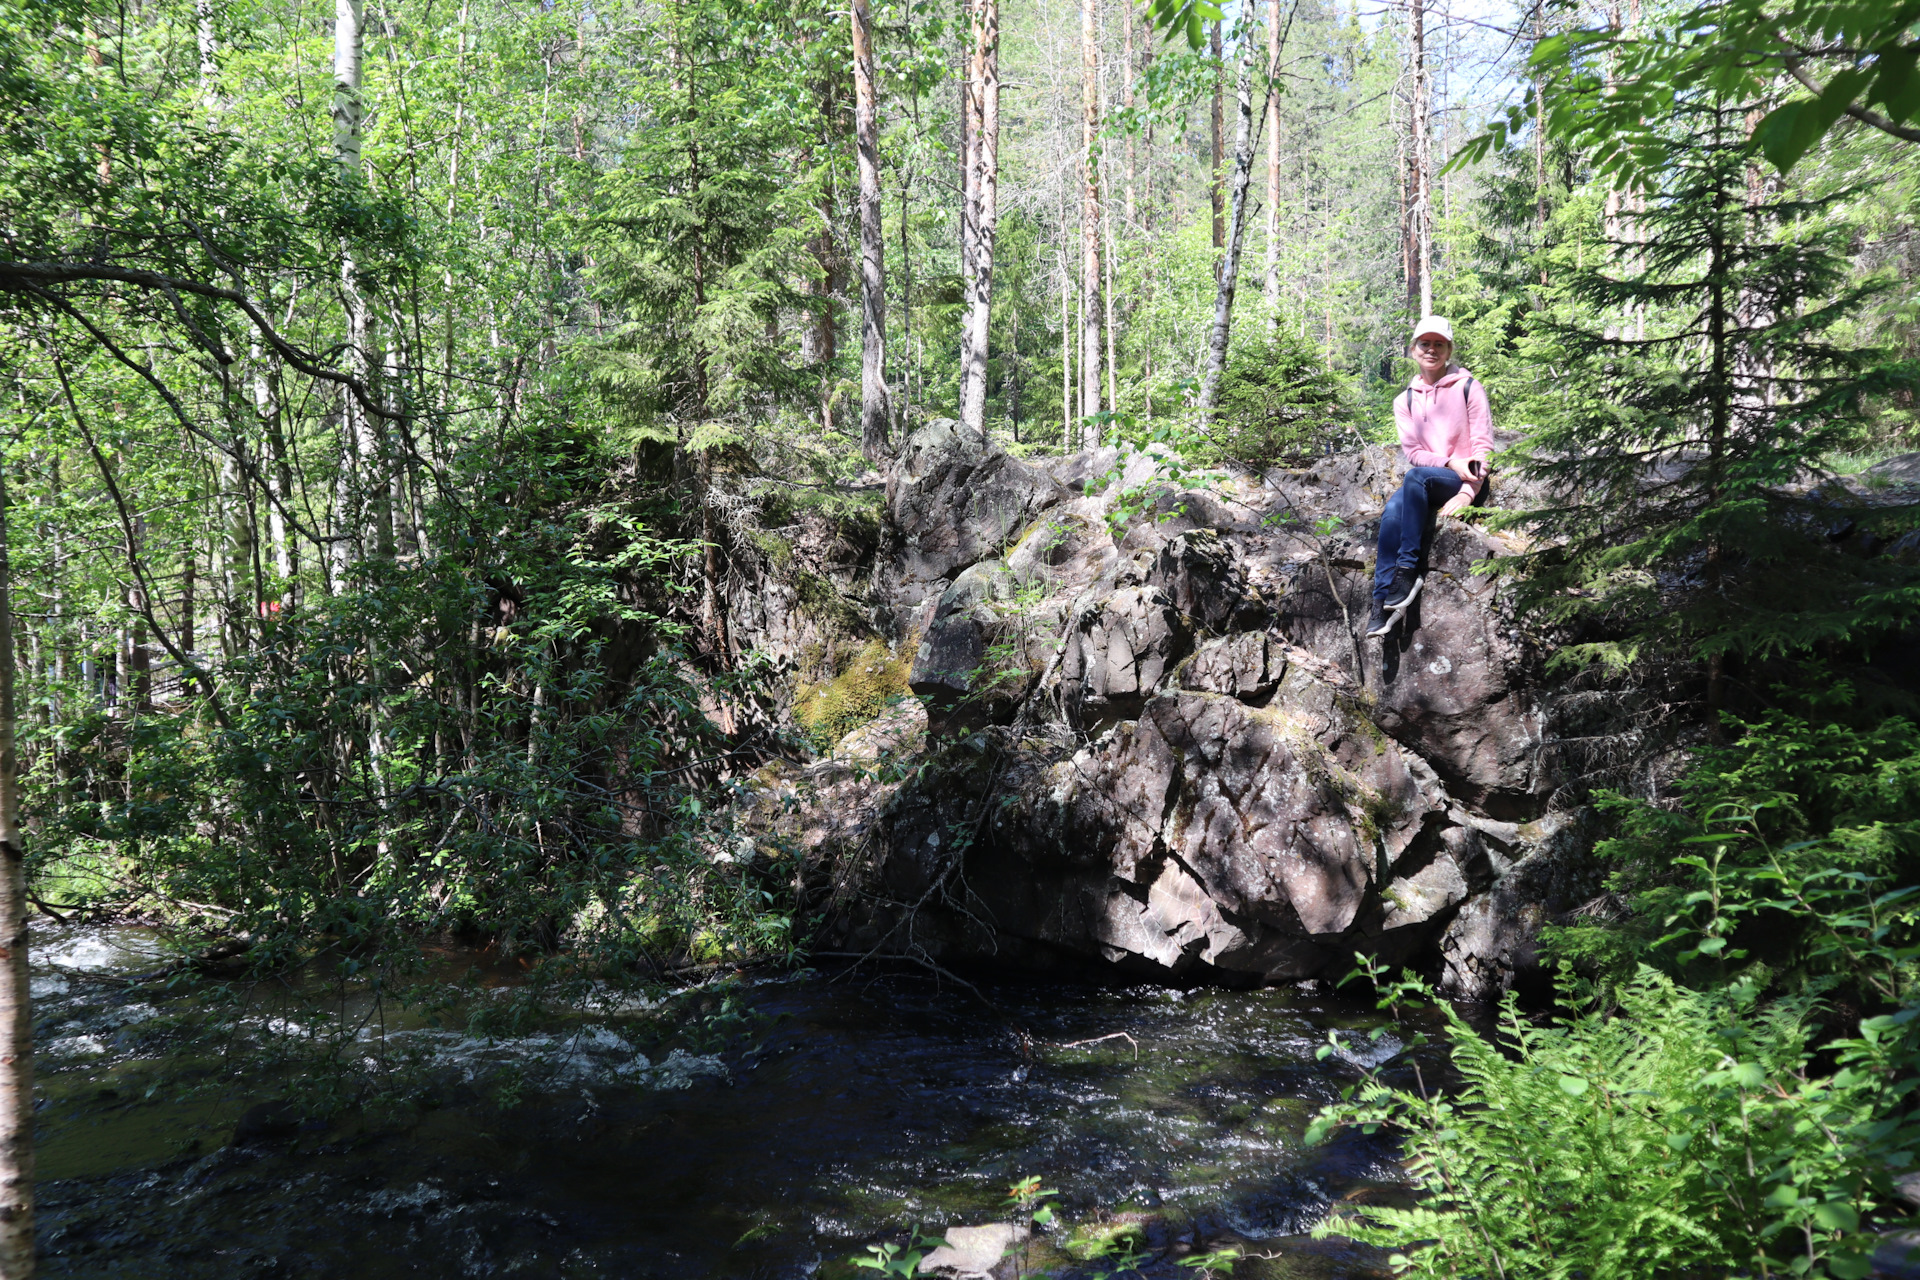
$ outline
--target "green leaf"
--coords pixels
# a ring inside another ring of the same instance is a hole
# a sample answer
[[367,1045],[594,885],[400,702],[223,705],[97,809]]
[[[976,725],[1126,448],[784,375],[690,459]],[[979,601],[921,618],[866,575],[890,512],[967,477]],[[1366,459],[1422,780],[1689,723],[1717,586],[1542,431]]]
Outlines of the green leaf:
[[1830,1255],[1827,1260],[1828,1272],[1839,1280],[1862,1280],[1870,1274],[1872,1270],[1870,1257],[1865,1254],[1850,1252],[1837,1252]]
[[1758,1063],[1744,1062],[1735,1065],[1728,1073],[1733,1082],[1739,1087],[1751,1089],[1764,1087],[1766,1080],[1766,1072]]
[[1799,1203],[1799,1194],[1797,1188],[1791,1184],[1779,1184],[1763,1201],[1767,1206],[1775,1208],[1791,1208]]
[[1859,1213],[1849,1204],[1842,1202],[1828,1202],[1815,1207],[1812,1215],[1816,1223],[1829,1230],[1851,1233],[1859,1229]]
[[1558,1081],[1560,1089],[1569,1096],[1578,1098],[1588,1092],[1590,1085],[1588,1080],[1582,1077],[1573,1075],[1561,1075]]

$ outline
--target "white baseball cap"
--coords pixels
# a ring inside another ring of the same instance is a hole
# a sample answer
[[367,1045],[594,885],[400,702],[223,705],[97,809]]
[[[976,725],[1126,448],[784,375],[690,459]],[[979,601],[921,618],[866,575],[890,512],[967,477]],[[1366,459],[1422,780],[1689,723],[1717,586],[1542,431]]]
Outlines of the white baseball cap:
[[1410,341],[1410,345],[1426,335],[1438,336],[1447,341],[1450,345],[1454,345],[1454,337],[1450,323],[1446,318],[1430,315],[1423,318],[1415,325]]

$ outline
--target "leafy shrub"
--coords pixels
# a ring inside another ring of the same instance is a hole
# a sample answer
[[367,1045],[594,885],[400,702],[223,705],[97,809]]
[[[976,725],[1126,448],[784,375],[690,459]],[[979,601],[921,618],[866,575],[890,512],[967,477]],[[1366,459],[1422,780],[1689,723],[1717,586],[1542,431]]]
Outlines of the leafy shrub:
[[1424,1202],[1410,1209],[1369,1206],[1330,1220],[1319,1229],[1397,1250],[1392,1261],[1403,1274],[1426,1276],[1580,1277],[1607,1280],[1782,1274],[1864,1277],[1874,1242],[1861,1223],[1888,1203],[1888,1167],[1910,1159],[1915,1129],[1900,1116],[1911,1088],[1913,1010],[1863,1023],[1860,1036],[1827,1048],[1840,1062],[1833,1075],[1810,1074],[1809,999],[1762,1004],[1755,982],[1697,993],[1647,968],[1619,991],[1620,1017],[1590,999],[1577,1017],[1547,1026],[1530,1025],[1510,997],[1503,1008],[1500,1043],[1484,1038],[1443,1004],[1453,1061],[1466,1086],[1453,1096],[1389,1087],[1373,1075],[1344,1101],[1326,1109],[1308,1134],[1315,1141],[1339,1125],[1393,1126],[1406,1132],[1405,1161]]
[[1233,351],[1221,384],[1214,421],[1205,441],[1203,462],[1233,460],[1257,466],[1317,455],[1328,448],[1352,448],[1354,435],[1342,382],[1317,353],[1289,324],[1271,326],[1263,338]]
[[[1599,801],[1617,822],[1617,835],[1599,844],[1598,853],[1614,865],[1607,885],[1629,908],[1623,918],[1547,928],[1541,939],[1552,956],[1572,961],[1590,978],[1625,977],[1644,962],[1678,973],[1676,922],[1694,917],[1716,882],[1752,873],[1809,876],[1821,870],[1912,883],[1920,873],[1920,729],[1910,720],[1893,716],[1862,727],[1774,711],[1754,723],[1732,725],[1738,735],[1724,745],[1701,747],[1680,789],[1683,805],[1672,810],[1614,794]],[[1782,915],[1747,925],[1756,954],[1775,970],[1775,982],[1823,976],[1799,947],[1807,918],[1802,912],[1792,920]],[[1698,856],[1675,858],[1674,849],[1691,849]]]
[[[1404,1131],[1408,1167],[1424,1202],[1409,1210],[1368,1206],[1321,1228],[1401,1250],[1394,1260],[1405,1274],[1643,1280],[1785,1274],[1853,1279],[1867,1275],[1875,1237],[1863,1227],[1891,1207],[1891,1178],[1911,1168],[1920,1137],[1911,1099],[1920,1081],[1920,984],[1912,940],[1920,886],[1891,887],[1882,879],[1830,867],[1796,871],[1758,837],[1750,813],[1734,824],[1751,842],[1745,865],[1727,864],[1727,833],[1696,838],[1674,862],[1690,888],[1666,922],[1689,946],[1673,958],[1677,968],[1721,965],[1713,986],[1696,991],[1645,965],[1606,998],[1562,970],[1561,996],[1575,1015],[1539,1026],[1524,1020],[1509,996],[1496,1043],[1443,1005],[1453,1062],[1466,1086],[1453,1096],[1389,1086],[1374,1073],[1315,1120],[1310,1139],[1347,1124]],[[1845,976],[1856,1005],[1825,1009],[1815,982],[1807,992],[1766,1002],[1769,971],[1758,964],[1726,977],[1746,956],[1730,942],[1755,920],[1785,924],[1798,940],[1799,961],[1813,972]],[[1386,1005],[1424,987],[1405,981],[1387,985]]]

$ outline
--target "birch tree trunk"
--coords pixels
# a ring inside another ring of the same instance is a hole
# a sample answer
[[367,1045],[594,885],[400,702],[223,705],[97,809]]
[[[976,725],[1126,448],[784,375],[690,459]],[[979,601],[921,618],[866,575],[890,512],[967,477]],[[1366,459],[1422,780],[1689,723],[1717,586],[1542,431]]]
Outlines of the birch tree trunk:
[[970,267],[965,285],[960,407],[962,427],[984,437],[987,390],[997,208],[1000,83],[998,73],[999,0],[975,0],[970,7],[973,35],[968,77],[971,132],[963,226],[970,231]]
[[1133,0],[1123,0],[1121,7],[1123,19],[1123,46],[1124,62],[1122,82],[1123,104],[1128,114],[1127,165],[1123,210],[1125,229],[1134,227],[1137,212],[1136,187],[1138,176],[1138,149],[1132,116],[1135,106],[1135,65]]
[[34,1172],[32,1024],[29,978],[26,886],[19,823],[17,760],[15,741],[15,673],[5,478],[0,474],[0,928],[5,936],[0,962],[0,1280],[25,1280],[34,1274]]
[[1099,412],[1101,403],[1100,374],[1101,357],[1100,342],[1100,212],[1098,139],[1100,129],[1099,88],[1099,0],[1081,0],[1083,137],[1082,141],[1081,298],[1083,303],[1080,346],[1082,419],[1086,422],[1087,448],[1099,446],[1100,428],[1088,418]]
[[1210,26],[1209,47],[1213,65],[1213,85],[1211,101],[1211,164],[1209,184],[1212,244],[1216,252],[1225,246],[1225,237],[1223,183],[1224,179],[1224,80],[1222,23],[1217,21]]
[[884,250],[879,163],[877,149],[877,109],[872,48],[870,0],[853,0],[850,16],[855,92],[855,123],[860,205],[861,369],[861,437],[864,456],[876,463],[887,454],[890,414],[888,390],[885,378],[885,321]]
[[213,0],[194,0],[198,62],[199,90],[203,107],[210,115],[215,107],[218,87],[218,58],[217,35]]
[[[1197,406],[1204,412],[1213,410],[1224,372],[1230,336],[1231,318],[1246,220],[1246,201],[1254,155],[1252,84],[1254,43],[1250,29],[1241,42],[1241,54],[1236,86],[1237,113],[1231,186],[1231,224],[1224,257],[1221,261],[1214,316],[1209,341],[1208,362]],[[1271,100],[1271,80],[1267,92]]]
[[1279,211],[1281,196],[1280,96],[1273,92],[1271,86],[1278,76],[1282,41],[1280,0],[1267,0],[1267,68],[1269,87],[1266,99],[1267,175],[1265,220],[1266,252],[1264,294],[1271,321],[1277,323],[1279,315]]
[[1429,184],[1428,89],[1425,60],[1424,0],[1410,0],[1409,50],[1412,81],[1409,120],[1409,185],[1410,215],[1408,255],[1410,266],[1408,288],[1409,306],[1418,317],[1432,313],[1431,260],[1431,218]]

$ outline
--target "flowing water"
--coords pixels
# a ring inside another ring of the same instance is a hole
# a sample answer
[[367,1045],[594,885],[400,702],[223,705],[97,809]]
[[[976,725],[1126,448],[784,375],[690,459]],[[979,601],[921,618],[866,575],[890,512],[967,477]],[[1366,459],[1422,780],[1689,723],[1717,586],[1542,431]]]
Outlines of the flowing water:
[[[155,967],[157,945],[137,929],[79,928],[38,932],[40,1224],[46,1276],[157,1277],[847,1277],[865,1242],[903,1238],[904,1230],[1004,1221],[1008,1184],[1034,1174],[1058,1194],[1060,1224],[1033,1246],[1025,1269],[1070,1273],[1069,1224],[1139,1223],[1147,1277],[1200,1277],[1178,1260],[1229,1245],[1249,1255],[1232,1274],[1253,1279],[1375,1275],[1377,1254],[1303,1236],[1335,1201],[1400,1196],[1397,1167],[1382,1140],[1350,1135],[1311,1149],[1300,1138],[1310,1116],[1369,1061],[1386,1061],[1401,1046],[1365,1006],[1290,989],[1238,991],[998,982],[973,994],[910,972],[809,973],[735,981],[731,996],[755,1031],[716,1052],[641,1050],[640,1006],[502,1041],[419,1027],[399,1033],[442,1079],[437,1106],[397,1118],[309,1121],[256,1106],[286,1091],[265,1075],[183,1093],[164,1085],[189,1068],[166,1057],[178,1001],[111,976]],[[1323,1062],[1314,1055],[1332,1028],[1353,1033],[1353,1047]]]

